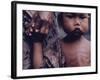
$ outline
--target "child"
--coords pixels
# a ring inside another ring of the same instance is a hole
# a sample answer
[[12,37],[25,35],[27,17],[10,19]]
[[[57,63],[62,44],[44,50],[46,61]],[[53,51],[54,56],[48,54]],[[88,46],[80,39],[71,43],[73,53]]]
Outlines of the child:
[[75,66],[90,66],[90,43],[84,36],[84,34],[88,31],[89,27],[89,14],[85,13],[60,13],[58,17],[58,21],[60,25],[60,27],[62,27],[64,31],[66,34],[66,35],[61,41],[61,45],[63,53],[63,54],[65,57],[66,66],[72,67]]

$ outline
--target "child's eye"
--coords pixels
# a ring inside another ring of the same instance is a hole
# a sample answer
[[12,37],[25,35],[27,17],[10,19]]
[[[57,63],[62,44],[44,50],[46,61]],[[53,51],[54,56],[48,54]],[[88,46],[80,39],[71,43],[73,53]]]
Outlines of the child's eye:
[[81,20],[82,19],[88,18],[85,16],[80,16]]
[[88,15],[81,14],[80,16],[79,14],[80,19],[83,19],[88,18]]
[[65,17],[72,18],[73,18],[73,15],[68,15]]
[[73,18],[75,16],[71,15],[65,15],[65,17],[69,18]]

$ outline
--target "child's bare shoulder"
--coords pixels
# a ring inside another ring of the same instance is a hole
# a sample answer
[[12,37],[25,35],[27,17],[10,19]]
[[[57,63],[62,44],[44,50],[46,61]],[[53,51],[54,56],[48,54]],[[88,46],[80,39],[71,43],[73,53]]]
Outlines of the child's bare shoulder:
[[87,47],[90,47],[90,41],[88,40],[84,37],[83,36],[81,43],[81,45],[83,45]]

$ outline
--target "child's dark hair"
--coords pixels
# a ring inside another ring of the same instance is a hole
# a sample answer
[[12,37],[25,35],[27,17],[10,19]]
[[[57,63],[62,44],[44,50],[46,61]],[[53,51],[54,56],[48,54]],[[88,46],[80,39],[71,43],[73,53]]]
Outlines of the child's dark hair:
[[58,14],[57,20],[60,27],[63,26],[61,27],[65,26],[63,24],[63,12],[62,12]]

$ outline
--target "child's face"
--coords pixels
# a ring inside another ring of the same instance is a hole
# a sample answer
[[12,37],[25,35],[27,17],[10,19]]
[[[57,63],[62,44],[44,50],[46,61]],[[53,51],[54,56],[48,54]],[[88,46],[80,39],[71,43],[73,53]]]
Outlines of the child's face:
[[89,16],[87,13],[64,13],[63,15],[64,27],[65,31],[67,29],[70,33],[72,31],[76,28],[78,28],[83,32],[87,32],[89,27],[89,23],[88,25],[89,21],[88,22],[89,18],[88,20]]

